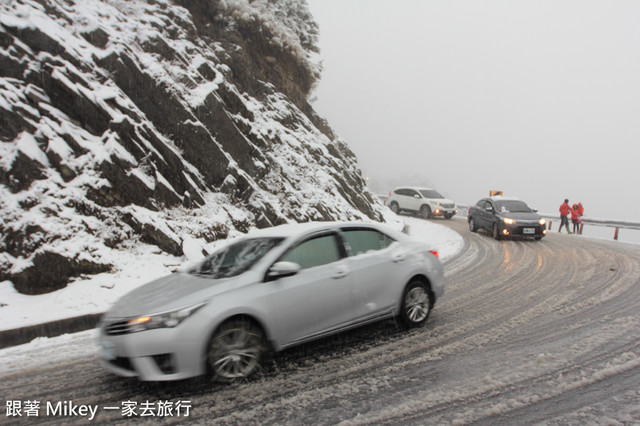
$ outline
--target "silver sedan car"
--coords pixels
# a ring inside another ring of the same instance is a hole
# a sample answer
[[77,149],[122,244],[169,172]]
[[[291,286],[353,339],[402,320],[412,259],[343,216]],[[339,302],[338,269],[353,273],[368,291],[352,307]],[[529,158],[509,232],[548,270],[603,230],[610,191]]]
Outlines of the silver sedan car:
[[443,268],[437,253],[427,245],[379,224],[316,222],[312,223],[284,225],[257,231],[230,243],[207,257],[197,266],[151,282],[136,289],[119,300],[102,318],[100,326],[101,359],[106,368],[119,375],[136,377],[149,381],[177,380],[207,374],[219,381],[230,381],[249,377],[260,369],[261,361],[267,351],[275,351],[386,318],[396,317],[405,327],[416,327],[425,323],[432,308],[444,290]]

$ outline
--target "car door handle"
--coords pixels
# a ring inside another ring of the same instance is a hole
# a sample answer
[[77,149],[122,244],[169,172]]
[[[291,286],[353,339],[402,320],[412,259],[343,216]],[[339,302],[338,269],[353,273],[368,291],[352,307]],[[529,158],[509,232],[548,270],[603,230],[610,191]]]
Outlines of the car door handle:
[[395,262],[400,262],[404,260],[405,260],[405,255],[401,253],[402,254],[396,254],[392,256],[392,261]]
[[337,271],[333,276],[334,279],[338,279],[343,278],[347,276],[347,271],[339,270],[341,271]]

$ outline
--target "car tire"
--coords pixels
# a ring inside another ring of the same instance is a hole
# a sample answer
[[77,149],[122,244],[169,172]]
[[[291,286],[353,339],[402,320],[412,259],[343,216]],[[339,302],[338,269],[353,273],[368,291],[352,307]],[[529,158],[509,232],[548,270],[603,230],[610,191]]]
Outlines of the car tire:
[[451,219],[453,216],[453,214],[446,214],[445,212],[444,217],[446,219]]
[[403,294],[400,306],[400,321],[405,328],[412,328],[422,326],[427,320],[433,304],[432,297],[426,285],[420,281],[411,281],[406,287]]
[[400,210],[399,209],[398,203],[394,201],[390,203],[389,207],[393,213],[398,214]]
[[501,240],[502,236],[501,237],[500,231],[498,225],[494,223],[492,230],[493,238],[497,240]]
[[468,222],[470,231],[473,232],[477,232],[478,229],[473,219],[473,218],[470,217]]
[[263,358],[267,348],[263,332],[250,321],[242,320],[231,320],[221,324],[209,341],[207,355],[207,365],[213,376],[213,381],[226,382],[247,379],[260,370]]
[[419,212],[419,216],[424,219],[430,219],[432,216],[431,209],[429,206],[425,205],[423,205],[422,207],[421,205]]

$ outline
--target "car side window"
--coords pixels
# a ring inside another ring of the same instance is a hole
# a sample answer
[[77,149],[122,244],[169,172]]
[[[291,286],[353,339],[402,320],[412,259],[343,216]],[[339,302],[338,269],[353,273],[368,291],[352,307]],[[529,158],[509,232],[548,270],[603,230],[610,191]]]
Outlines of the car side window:
[[285,254],[279,261],[286,261],[295,263],[300,265],[301,269],[306,269],[331,263],[340,260],[341,256],[338,248],[336,238],[334,234],[317,236],[300,243]]
[[422,198],[418,192],[413,190],[410,190],[408,195],[412,197],[418,196],[418,198]]
[[403,189],[399,189],[395,191],[396,194],[401,196],[405,196],[408,195],[407,192],[407,190]]
[[355,255],[383,249],[391,245],[394,241],[393,239],[383,233],[374,230],[366,229],[347,229],[342,231],[345,242],[350,246],[351,255]]

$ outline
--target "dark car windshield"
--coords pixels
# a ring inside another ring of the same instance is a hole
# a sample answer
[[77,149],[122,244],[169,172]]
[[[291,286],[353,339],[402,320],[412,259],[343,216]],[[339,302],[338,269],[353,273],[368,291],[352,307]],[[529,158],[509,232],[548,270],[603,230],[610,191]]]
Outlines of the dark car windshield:
[[283,241],[283,238],[253,238],[239,241],[224,247],[207,257],[204,261],[194,268],[188,271],[190,274],[205,275],[212,278],[226,278],[239,275],[248,270],[265,255],[271,250]]
[[532,212],[533,210],[525,203],[521,201],[513,200],[505,200],[501,201],[497,201],[496,204],[498,212],[510,212],[514,213],[519,212]]
[[424,198],[439,199],[445,198],[441,195],[441,194],[434,190],[420,190],[419,192],[421,193]]

